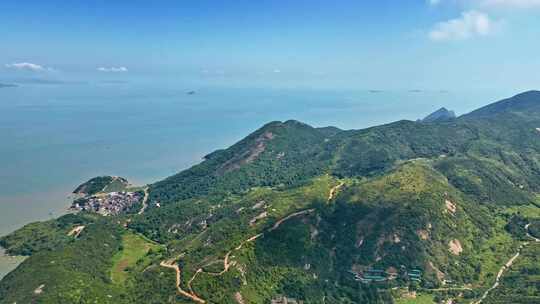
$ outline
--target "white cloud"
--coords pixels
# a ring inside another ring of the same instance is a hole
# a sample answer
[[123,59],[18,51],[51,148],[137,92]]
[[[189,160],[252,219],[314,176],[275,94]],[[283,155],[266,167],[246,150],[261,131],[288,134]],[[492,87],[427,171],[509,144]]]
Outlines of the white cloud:
[[480,36],[486,36],[493,32],[494,23],[487,14],[473,10],[471,11],[463,12],[459,18],[453,19],[436,24],[434,28],[429,33],[429,38],[434,41],[463,40]]
[[123,67],[101,67],[97,68],[98,71],[103,72],[128,72],[128,68],[121,66]]
[[460,5],[461,7],[491,9],[490,8],[524,9],[533,8],[540,8],[540,0],[426,0],[427,3],[432,6],[434,6],[444,3]]
[[496,7],[517,8],[531,8],[536,7],[540,8],[540,0],[481,0],[479,1],[482,6],[489,7]]
[[52,70],[53,69],[43,67],[43,66],[37,64],[25,62],[19,62],[21,63],[17,63],[5,64],[6,69],[7,68],[19,70],[36,71]]

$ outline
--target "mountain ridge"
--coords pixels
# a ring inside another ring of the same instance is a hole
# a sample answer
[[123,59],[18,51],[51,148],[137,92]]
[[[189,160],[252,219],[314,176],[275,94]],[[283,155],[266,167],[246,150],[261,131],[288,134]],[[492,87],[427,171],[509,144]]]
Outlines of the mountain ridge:
[[518,112],[528,110],[540,111],[540,91],[536,90],[531,90],[516,95],[512,97],[505,99],[499,101],[480,108],[460,117],[463,118],[476,118],[487,117],[498,114],[512,112]]
[[[393,303],[418,290],[430,298],[468,303],[480,298],[491,285],[500,268],[529,237],[525,225],[540,219],[540,133],[535,130],[540,118],[535,111],[537,94],[533,92],[495,103],[452,120],[427,123],[404,120],[360,130],[342,130],[333,127],[315,128],[294,120],[270,122],[230,147],[210,153],[200,164],[149,186],[148,208],[108,217],[83,212],[39,225],[26,227],[1,240],[0,244],[13,250],[26,250],[32,256],[0,282],[0,303],[49,303],[90,301],[104,303],[192,303],[193,298],[213,303],[266,303],[283,295],[310,303]],[[136,236],[151,249],[142,252],[130,244]],[[525,303],[533,298],[515,291],[512,297]],[[72,229],[85,226],[76,237],[66,235]],[[497,303],[489,293],[484,303]],[[121,284],[109,278],[127,277]],[[123,256],[137,256],[134,260],[123,260]],[[100,262],[93,269],[90,265],[93,259]],[[46,282],[40,293],[33,292]]]

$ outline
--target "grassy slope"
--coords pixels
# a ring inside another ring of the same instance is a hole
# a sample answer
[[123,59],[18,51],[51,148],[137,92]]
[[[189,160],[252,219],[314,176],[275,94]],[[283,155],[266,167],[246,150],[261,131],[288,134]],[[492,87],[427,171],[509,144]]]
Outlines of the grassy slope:
[[122,237],[121,249],[113,258],[113,265],[111,273],[111,279],[113,283],[122,284],[129,278],[129,271],[133,269],[137,264],[142,265],[148,265],[150,261],[144,257],[151,251],[159,250],[160,246],[147,240],[140,236],[130,233],[125,233]]
[[433,304],[435,303],[432,295],[418,295],[417,297],[413,298],[403,298],[396,301],[396,304]]

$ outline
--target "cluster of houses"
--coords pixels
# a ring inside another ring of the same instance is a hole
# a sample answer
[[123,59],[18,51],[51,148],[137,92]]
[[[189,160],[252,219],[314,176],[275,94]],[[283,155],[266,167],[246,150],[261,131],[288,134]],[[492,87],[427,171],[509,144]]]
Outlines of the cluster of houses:
[[412,269],[414,270],[411,270],[406,273],[408,278],[410,281],[421,282],[422,273],[421,271],[417,269]]
[[[357,272],[349,271],[354,277],[355,280],[366,284],[370,283],[379,282],[385,282],[397,279],[399,275],[398,271],[392,268],[390,270],[374,269],[370,269],[361,272]],[[421,282],[422,274],[421,270],[417,269],[410,270],[402,270],[402,277],[410,281]]]
[[139,192],[110,192],[112,193],[100,194],[86,197],[75,200],[71,208],[78,211],[89,211],[98,213],[106,216],[111,215],[116,215],[126,211],[135,204],[140,202],[143,198],[143,194]]
[[285,296],[280,295],[275,298],[271,300],[271,304],[302,304],[305,302],[301,300],[297,300],[293,298],[289,298]]

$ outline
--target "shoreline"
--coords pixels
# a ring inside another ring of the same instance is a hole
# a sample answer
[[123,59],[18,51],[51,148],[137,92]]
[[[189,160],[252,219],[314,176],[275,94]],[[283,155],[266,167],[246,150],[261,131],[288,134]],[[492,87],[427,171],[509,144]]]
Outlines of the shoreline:
[[0,281],[7,275],[14,270],[22,263],[29,257],[21,256],[14,256],[6,254],[5,250],[6,249],[0,246]]
[[[31,220],[22,220],[20,224],[13,229],[0,233],[0,237],[8,235],[14,232],[28,224],[36,222],[52,220],[71,213],[75,213],[77,212],[71,209],[73,201],[78,195],[71,192],[69,192],[60,194],[56,192],[57,196],[62,196],[63,206],[59,208],[54,208],[54,210],[50,211],[47,216],[39,216],[35,219]],[[25,256],[10,255],[6,253],[6,249],[0,245],[0,281],[7,275],[14,270],[29,257]],[[133,183],[128,179],[130,187],[148,187],[149,184],[145,184]],[[83,183],[87,181],[80,181]]]

